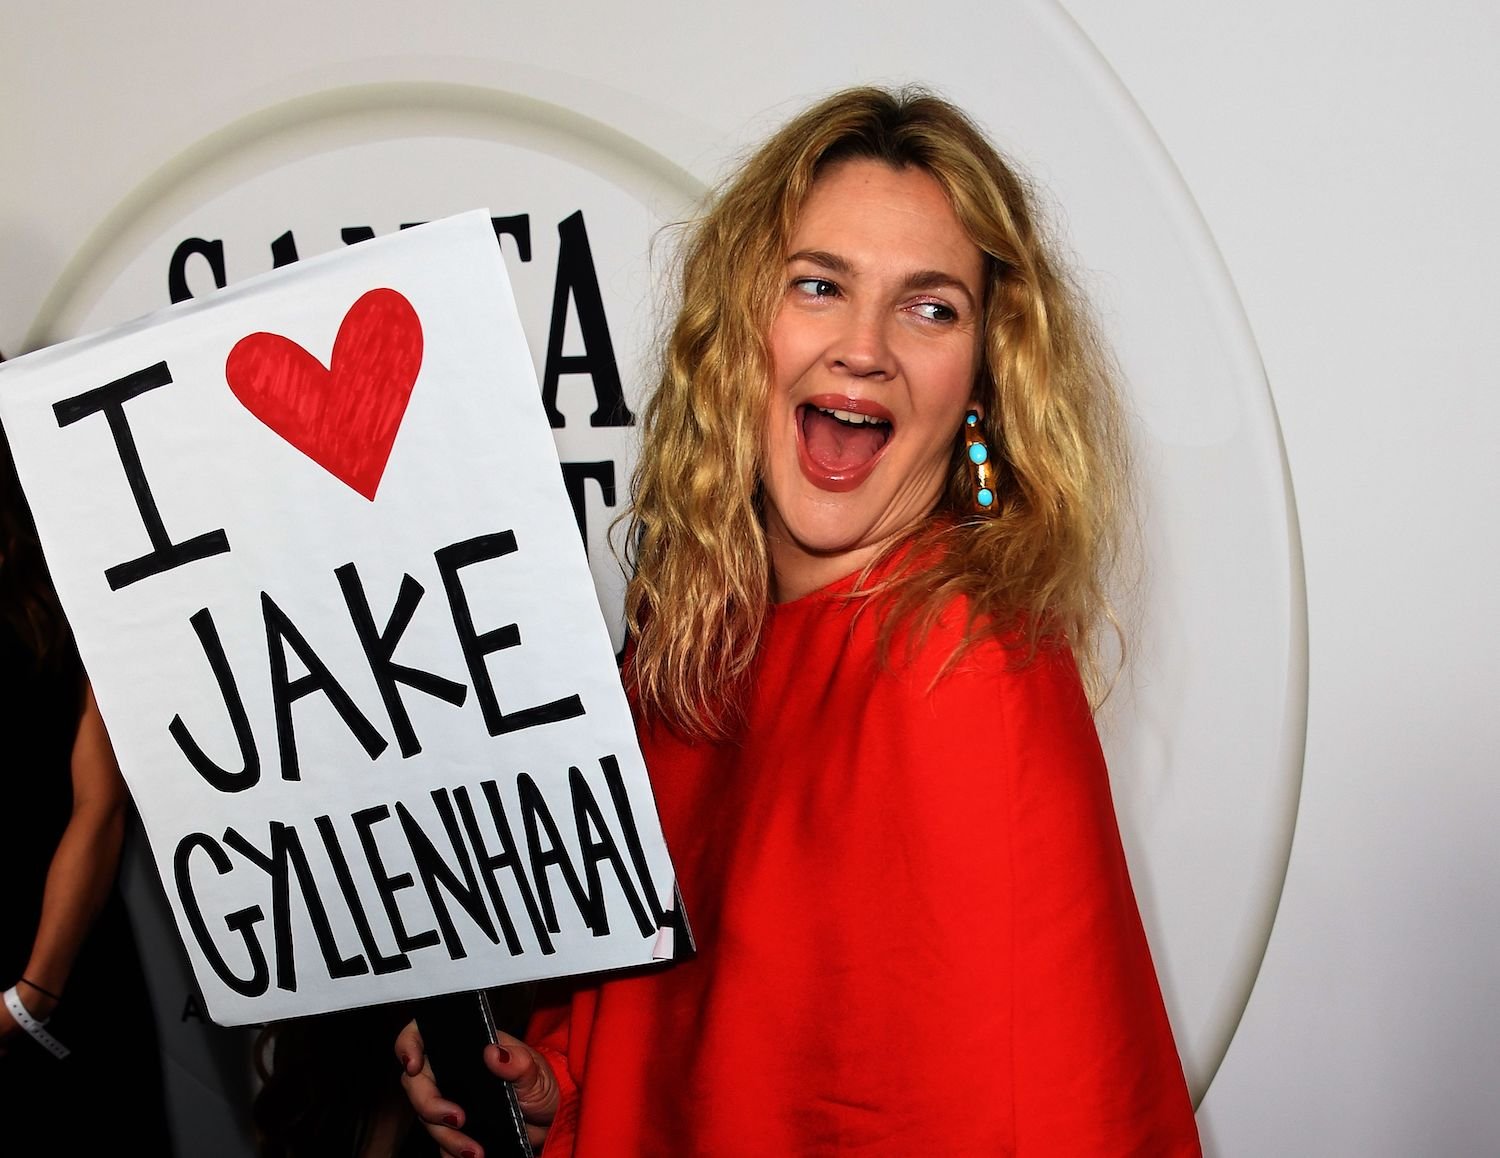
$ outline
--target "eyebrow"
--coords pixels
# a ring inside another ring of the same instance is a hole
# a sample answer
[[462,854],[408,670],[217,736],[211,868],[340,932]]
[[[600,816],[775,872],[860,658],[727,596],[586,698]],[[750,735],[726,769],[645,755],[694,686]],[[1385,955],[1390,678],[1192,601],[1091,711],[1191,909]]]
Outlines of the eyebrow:
[[[960,291],[969,301],[971,308],[977,304],[973,293],[965,283],[955,276],[941,270],[915,270],[903,280],[903,289],[919,291],[942,289],[952,289]],[[804,261],[844,276],[851,276],[855,271],[849,261],[837,254],[819,250],[802,250],[788,256],[787,264],[799,261]]]

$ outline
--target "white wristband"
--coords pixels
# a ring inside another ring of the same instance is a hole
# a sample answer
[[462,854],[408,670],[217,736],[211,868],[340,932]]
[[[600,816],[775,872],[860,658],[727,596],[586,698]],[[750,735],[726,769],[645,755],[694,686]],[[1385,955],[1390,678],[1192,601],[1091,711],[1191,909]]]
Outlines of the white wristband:
[[20,1027],[24,1030],[45,1049],[60,1059],[66,1058],[71,1051],[43,1028],[44,1023],[36,1018],[29,1012],[20,998],[15,986],[4,991],[3,998],[7,1008]]

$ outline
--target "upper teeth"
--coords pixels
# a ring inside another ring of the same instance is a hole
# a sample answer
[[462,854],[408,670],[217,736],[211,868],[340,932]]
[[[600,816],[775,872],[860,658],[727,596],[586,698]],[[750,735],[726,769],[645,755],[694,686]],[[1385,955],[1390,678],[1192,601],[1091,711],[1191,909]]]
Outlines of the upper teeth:
[[855,424],[888,424],[888,420],[872,415],[831,408],[817,407],[820,411],[846,423]]

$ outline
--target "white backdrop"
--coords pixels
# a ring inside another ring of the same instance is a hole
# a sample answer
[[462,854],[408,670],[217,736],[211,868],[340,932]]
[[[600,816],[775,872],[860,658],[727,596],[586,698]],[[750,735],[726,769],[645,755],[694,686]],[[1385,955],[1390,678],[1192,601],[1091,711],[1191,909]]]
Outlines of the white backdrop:
[[[1165,393],[1144,408],[1179,448],[1212,426],[1214,398],[1250,399],[1263,360],[1295,488],[1307,582],[1307,651],[1302,651],[1297,536],[1276,541],[1271,513],[1280,484],[1274,423],[1244,447],[1244,478],[1213,481],[1230,503],[1249,501],[1258,550],[1218,590],[1273,638],[1245,643],[1281,680],[1253,688],[1265,727],[1217,741],[1267,746],[1265,791],[1250,783],[1258,836],[1242,853],[1247,890],[1172,891],[1195,862],[1181,836],[1126,832],[1133,845],[1183,854],[1140,862],[1149,920],[1224,937],[1220,965],[1167,961],[1169,1000],[1191,1010],[1189,1069],[1213,1080],[1199,1117],[1214,1154],[1494,1153],[1500,1118],[1488,1097],[1500,1034],[1486,998],[1500,964],[1493,845],[1496,727],[1480,703],[1494,667],[1480,586],[1499,560],[1492,532],[1495,338],[1486,330],[1498,244],[1490,215],[1496,181],[1495,18],[1455,6],[1420,23],[1397,3],[1270,3],[1244,12],[1171,0],[961,5],[873,17],[869,5],[749,6],[708,16],[700,4],[578,5],[565,16],[448,2],[419,19],[351,3],[224,5],[162,0],[130,8],[99,3],[42,9],[7,0],[0,57],[0,150],[7,168],[0,208],[0,350],[38,340],[47,302],[84,239],[184,150],[253,112],[338,85],[442,75],[523,92],[649,139],[678,167],[703,179],[808,95],[854,80],[924,79],[977,109],[1075,212],[1067,223],[1132,358],[1178,383],[1202,374],[1208,394]],[[1131,735],[1123,751],[1150,775],[1156,753],[1191,751],[1193,723],[1227,707],[1213,702]],[[1304,776],[1287,888],[1243,1022],[1233,1031],[1265,937],[1298,784]],[[1184,330],[1213,340],[1133,350],[1179,294]],[[1155,313],[1128,295],[1156,254],[1166,268]],[[1070,138],[1060,131],[1098,108],[1115,127]],[[1131,240],[1169,236],[1173,244],[1133,257]],[[1213,546],[1197,522],[1189,552]],[[1251,427],[1270,418],[1248,402]]]
[[1068,5],[1151,119],[1215,233],[1257,337],[1281,420],[1302,526],[1309,609],[1310,695],[1304,786],[1287,885],[1263,969],[1240,1029],[1198,1117],[1216,1151],[1226,1155],[1493,1155],[1500,1152],[1500,1113],[1493,1086],[1500,1069],[1500,1013],[1493,995],[1500,972],[1500,717],[1490,704],[1495,686],[1497,533],[1500,333],[1493,321],[1500,272],[1500,80],[1491,64],[1500,45],[1500,11],[1491,5],[1271,1],[1255,5],[1197,5],[1181,0],[1069,0]]

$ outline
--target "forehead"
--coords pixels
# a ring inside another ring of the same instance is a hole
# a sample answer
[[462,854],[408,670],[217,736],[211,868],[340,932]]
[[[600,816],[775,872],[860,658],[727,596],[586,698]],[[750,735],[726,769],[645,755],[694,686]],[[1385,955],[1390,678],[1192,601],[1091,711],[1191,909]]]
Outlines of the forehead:
[[922,268],[942,270],[978,286],[983,256],[958,219],[941,184],[928,171],[912,166],[896,168],[876,159],[856,158],[837,162],[819,174],[798,217],[789,242],[789,254],[807,250],[827,251],[854,261],[899,260]]

